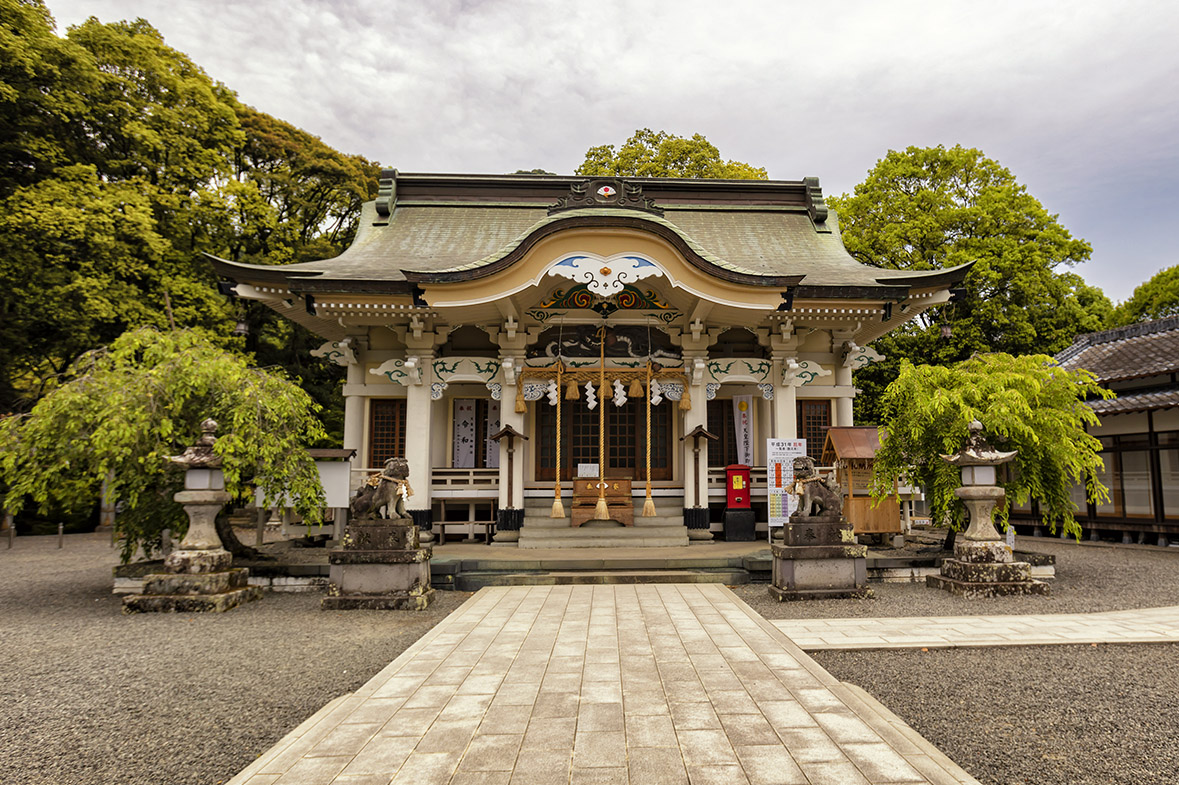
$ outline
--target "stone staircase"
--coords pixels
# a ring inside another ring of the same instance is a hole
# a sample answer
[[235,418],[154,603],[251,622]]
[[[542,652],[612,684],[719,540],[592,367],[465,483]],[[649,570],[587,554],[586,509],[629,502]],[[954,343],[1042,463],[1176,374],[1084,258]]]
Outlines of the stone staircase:
[[565,499],[566,517],[561,519],[551,518],[552,498],[529,498],[525,500],[525,515],[519,535],[518,547],[522,549],[563,548],[673,547],[689,545],[688,534],[683,522],[682,497],[656,498],[656,517],[641,518],[643,501],[640,497],[635,502],[633,527],[612,521],[589,521],[575,528],[570,525],[570,502]]

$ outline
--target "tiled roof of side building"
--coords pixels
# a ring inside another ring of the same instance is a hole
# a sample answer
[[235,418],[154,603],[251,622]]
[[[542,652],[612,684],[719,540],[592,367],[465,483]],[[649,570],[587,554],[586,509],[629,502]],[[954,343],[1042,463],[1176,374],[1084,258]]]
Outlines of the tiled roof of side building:
[[1172,408],[1179,408],[1179,390],[1168,390],[1166,391],[1122,394],[1115,398],[1107,400],[1094,400],[1087,403],[1095,413],[1099,415],[1125,414],[1129,413]]
[[554,209],[553,205],[587,178],[403,175],[395,195],[364,205],[355,242],[339,256],[325,260],[269,267],[214,260],[219,273],[236,279],[254,273],[295,277],[309,290],[364,282],[440,281],[455,278],[478,278],[497,269],[497,263],[510,263],[539,238],[566,227],[619,225],[659,234],[720,277],[736,276],[753,284],[781,286],[786,278],[802,279],[802,287],[900,287],[956,283],[964,277],[966,267],[922,272],[885,270],[862,264],[847,253],[840,239],[836,217],[823,206],[816,181],[699,181],[616,178],[623,188],[639,187],[655,208],[603,204]]
[[1078,336],[1072,345],[1055,356],[1060,365],[1071,370],[1082,368],[1094,373],[1102,383],[1157,375],[1179,371],[1179,315]]

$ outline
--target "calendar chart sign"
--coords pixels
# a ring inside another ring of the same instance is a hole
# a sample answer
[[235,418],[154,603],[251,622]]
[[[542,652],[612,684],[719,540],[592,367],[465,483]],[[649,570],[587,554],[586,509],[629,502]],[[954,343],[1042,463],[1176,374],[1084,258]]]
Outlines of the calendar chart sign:
[[770,528],[784,526],[796,506],[797,500],[790,490],[794,480],[793,471],[793,462],[794,458],[806,455],[806,439],[779,439],[769,438],[767,442],[767,480],[768,522]]

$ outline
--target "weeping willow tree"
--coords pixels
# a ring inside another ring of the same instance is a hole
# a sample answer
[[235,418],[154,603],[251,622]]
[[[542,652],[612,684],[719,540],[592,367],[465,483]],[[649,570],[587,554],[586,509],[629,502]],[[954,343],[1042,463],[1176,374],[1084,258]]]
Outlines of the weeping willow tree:
[[245,358],[219,348],[197,331],[142,328],[126,332],[111,344],[77,358],[58,387],[39,401],[29,413],[0,420],[0,480],[8,490],[3,505],[14,514],[30,502],[44,511],[52,507],[69,512],[93,506],[105,479],[108,498],[125,502],[125,510],[116,518],[116,528],[123,536],[124,562],[139,548],[149,555],[158,545],[163,528],[183,534],[188,519],[172,496],[183,484],[183,474],[165,459],[180,453],[200,435],[200,422],[210,416],[220,424],[215,452],[222,457],[226,489],[238,502],[252,498],[255,487],[262,491],[269,506],[285,496],[308,523],[319,522],[324,501],[316,467],[304,447],[325,438],[314,401],[280,372],[249,367]]
[[1085,429],[1099,423],[1085,399],[1112,397],[1087,370],[1067,371],[1046,355],[1013,356],[1000,353],[977,355],[949,367],[902,363],[898,377],[887,387],[881,400],[885,435],[875,464],[873,494],[879,499],[892,495],[895,481],[925,488],[933,522],[946,523],[958,531],[964,524],[965,511],[953,491],[961,485],[959,469],[946,463],[940,456],[955,453],[967,442],[969,422],[978,418],[990,443],[998,449],[1019,451],[1001,484],[1005,488],[1007,504],[995,509],[998,520],[1005,528],[1011,503],[1026,504],[1029,499],[1038,499],[1044,522],[1055,532],[1058,526],[1075,538],[1081,536],[1071,489],[1083,484],[1087,498],[1098,503],[1108,500],[1108,491],[1097,478],[1102,468],[1101,443]]

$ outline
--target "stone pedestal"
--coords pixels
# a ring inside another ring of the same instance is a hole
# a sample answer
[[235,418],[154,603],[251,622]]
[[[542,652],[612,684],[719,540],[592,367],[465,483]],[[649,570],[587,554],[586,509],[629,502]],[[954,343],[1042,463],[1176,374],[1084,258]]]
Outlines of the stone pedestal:
[[970,598],[1036,594],[1047,595],[1049,591],[1048,583],[1030,578],[1030,564],[1026,562],[1014,562],[1011,548],[1000,540],[961,540],[955,543],[954,558],[943,560],[940,576],[926,576],[927,586],[948,591],[957,595]]
[[430,566],[431,548],[422,544],[418,527],[409,518],[348,523],[340,547],[329,552],[330,574],[329,594],[320,602],[323,610],[373,609],[378,610],[424,610],[433,599],[434,591],[430,585]]
[[855,598],[872,597],[872,592],[867,587],[866,546],[855,544],[851,524],[839,514],[802,518],[795,513],[783,529],[783,544],[771,545],[773,557],[771,594],[780,601],[807,599]]
[[248,568],[231,568],[232,555],[221,547],[201,549],[186,548],[190,541],[187,536],[178,550],[173,551],[165,560],[166,573],[148,575],[145,580],[143,594],[124,597],[124,613],[149,612],[224,612],[244,603],[261,598],[261,589],[248,586]]

